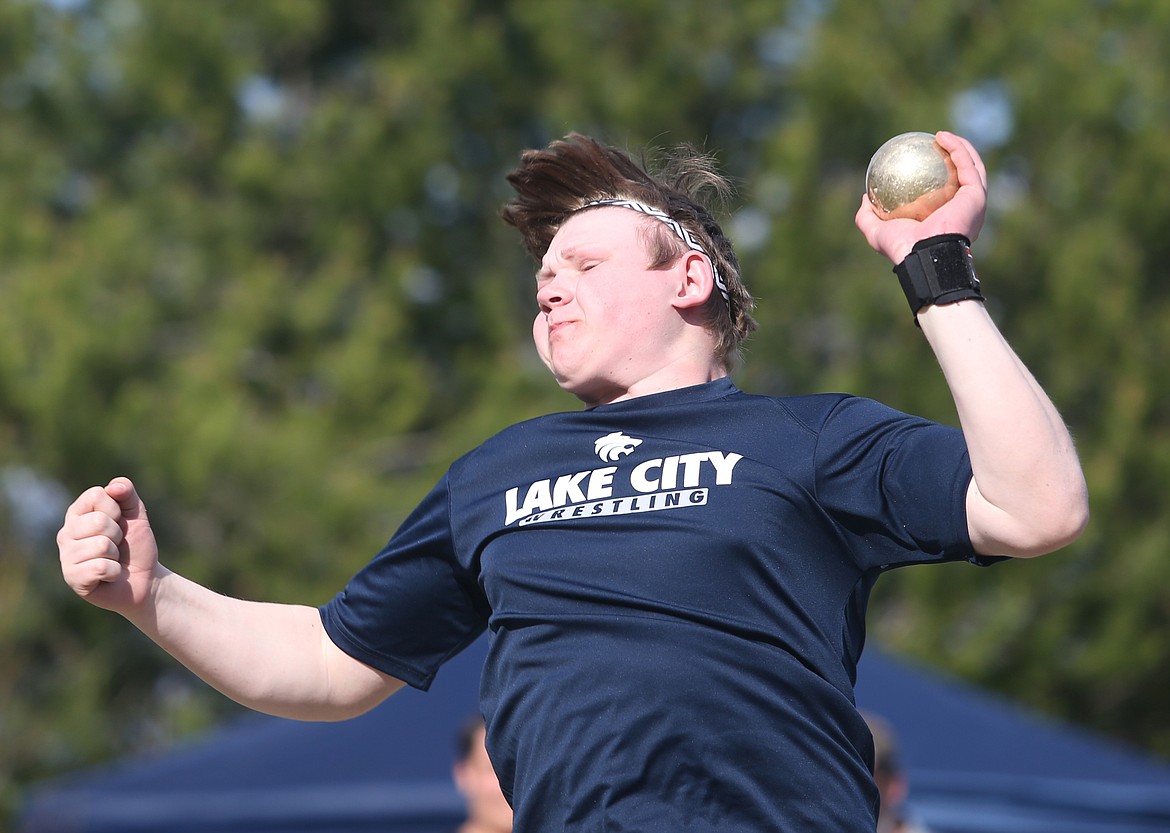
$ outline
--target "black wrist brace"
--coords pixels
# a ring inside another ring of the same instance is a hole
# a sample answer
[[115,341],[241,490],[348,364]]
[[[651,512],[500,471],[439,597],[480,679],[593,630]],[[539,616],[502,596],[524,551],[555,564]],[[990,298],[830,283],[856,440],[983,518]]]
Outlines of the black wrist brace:
[[969,238],[954,233],[935,236],[919,241],[903,262],[894,268],[914,316],[925,306],[949,304],[968,299],[984,300],[973,264]]

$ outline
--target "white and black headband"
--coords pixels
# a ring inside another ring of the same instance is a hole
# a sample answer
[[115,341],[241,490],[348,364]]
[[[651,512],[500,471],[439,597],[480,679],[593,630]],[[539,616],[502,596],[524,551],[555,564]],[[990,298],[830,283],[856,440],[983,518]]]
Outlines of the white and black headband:
[[730,306],[730,301],[727,287],[711,255],[697,242],[692,234],[680,223],[665,212],[661,210],[633,200],[619,198],[594,200],[583,204],[582,209],[601,206],[611,206],[627,208],[655,218],[667,225],[678,238],[690,249],[704,254],[711,262],[714,280],[725,302]]

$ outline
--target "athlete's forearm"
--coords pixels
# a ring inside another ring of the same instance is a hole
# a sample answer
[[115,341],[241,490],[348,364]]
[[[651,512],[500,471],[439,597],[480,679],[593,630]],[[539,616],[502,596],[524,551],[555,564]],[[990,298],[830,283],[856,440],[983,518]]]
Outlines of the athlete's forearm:
[[997,329],[981,302],[968,301],[923,309],[918,322],[936,354],[953,396],[970,455],[974,475],[968,502],[969,524],[976,549],[983,553],[1028,556],[1053,551],[1077,538],[1088,518],[1087,492],[1083,475],[1070,433],[1055,406]]
[[338,720],[367,711],[403,684],[343,654],[326,636],[317,610],[313,607],[245,601],[221,595],[159,567],[150,602],[128,618],[155,642],[210,685],[237,702],[262,712],[303,720]]

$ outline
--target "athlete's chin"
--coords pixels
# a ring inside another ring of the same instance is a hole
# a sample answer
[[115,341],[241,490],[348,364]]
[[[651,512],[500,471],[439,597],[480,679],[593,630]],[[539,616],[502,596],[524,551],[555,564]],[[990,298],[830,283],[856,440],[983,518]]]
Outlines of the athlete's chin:
[[582,375],[579,363],[573,360],[573,356],[565,351],[556,349],[549,345],[545,351],[538,350],[542,360],[559,385],[568,392],[574,393],[580,382]]

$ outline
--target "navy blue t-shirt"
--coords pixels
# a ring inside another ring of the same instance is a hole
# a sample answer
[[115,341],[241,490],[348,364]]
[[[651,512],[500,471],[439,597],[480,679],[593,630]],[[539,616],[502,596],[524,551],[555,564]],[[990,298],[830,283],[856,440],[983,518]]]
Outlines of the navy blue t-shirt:
[[852,699],[855,667],[861,652],[868,592],[881,571],[904,564],[977,559],[966,528],[965,493],[972,474],[962,433],[846,394],[777,398],[745,394],[725,380],[533,420],[508,428],[456,462],[385,547],[321,613],[336,645],[360,660],[424,690],[439,667],[488,628],[491,638],[481,689],[490,755],[516,812],[517,832],[647,833],[709,830],[858,833],[875,829],[876,794],[869,772],[872,742]]

